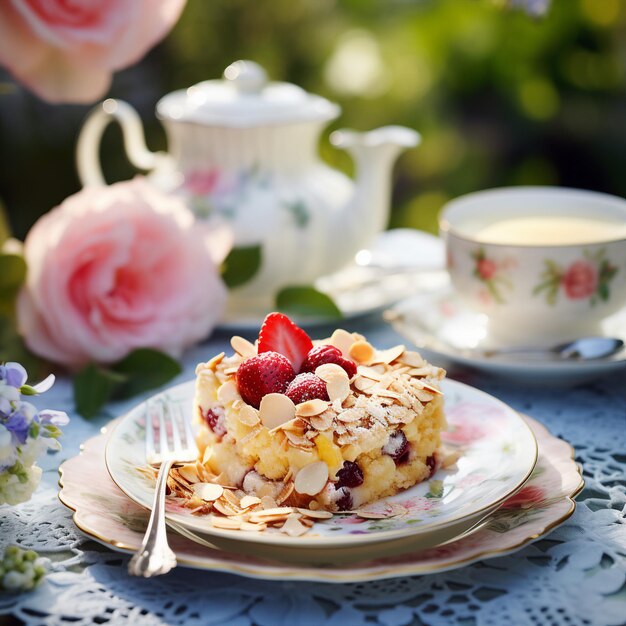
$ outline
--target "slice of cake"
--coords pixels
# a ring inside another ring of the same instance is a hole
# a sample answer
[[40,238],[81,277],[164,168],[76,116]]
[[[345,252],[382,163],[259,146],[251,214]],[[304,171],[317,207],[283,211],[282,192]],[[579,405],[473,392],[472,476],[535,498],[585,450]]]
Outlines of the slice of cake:
[[240,337],[232,337],[233,356],[218,355],[197,367],[195,413],[199,428],[198,442],[206,469],[219,477],[221,485],[235,487],[252,496],[271,498],[276,504],[339,511],[351,510],[419,483],[431,476],[435,468],[441,430],[445,427],[443,400],[438,384],[446,372],[427,363],[420,355],[400,345],[384,350],[377,350],[360,335],[337,329],[330,338],[315,342],[283,314],[273,313],[266,317],[255,345]]

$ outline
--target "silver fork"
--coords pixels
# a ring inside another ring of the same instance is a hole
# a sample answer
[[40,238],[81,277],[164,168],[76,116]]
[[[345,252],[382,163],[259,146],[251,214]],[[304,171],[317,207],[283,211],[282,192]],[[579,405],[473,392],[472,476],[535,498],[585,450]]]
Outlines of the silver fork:
[[[148,403],[146,414],[146,459],[149,464],[159,468],[150,518],[141,546],[129,562],[128,570],[131,575],[149,577],[166,573],[176,566],[176,556],[169,546],[167,540],[165,520],[165,501],[167,477],[172,466],[176,463],[186,463],[196,460],[198,453],[191,426],[185,418],[179,404],[174,408],[171,403],[161,402]],[[158,437],[155,437],[155,418],[158,425]],[[177,422],[183,422],[182,436],[181,431]],[[171,434],[171,446],[168,440]]]

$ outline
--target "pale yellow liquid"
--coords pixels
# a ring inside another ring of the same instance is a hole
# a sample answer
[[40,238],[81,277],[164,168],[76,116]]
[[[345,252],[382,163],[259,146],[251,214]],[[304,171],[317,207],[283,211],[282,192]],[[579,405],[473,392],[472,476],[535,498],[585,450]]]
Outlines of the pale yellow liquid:
[[487,243],[496,243],[514,245],[552,245],[587,244],[611,240],[626,237],[626,220],[624,223],[599,219],[564,216],[529,216],[500,220],[478,229],[474,236],[479,241]]

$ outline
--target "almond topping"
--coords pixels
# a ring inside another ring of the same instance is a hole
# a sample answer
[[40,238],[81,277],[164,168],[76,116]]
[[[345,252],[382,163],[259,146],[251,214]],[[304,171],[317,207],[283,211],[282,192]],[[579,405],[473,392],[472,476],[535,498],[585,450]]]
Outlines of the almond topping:
[[325,382],[337,377],[342,377],[348,380],[348,376],[345,370],[340,366],[334,363],[326,363],[317,367],[314,374]]
[[355,341],[354,335],[342,329],[336,329],[333,333],[330,339],[330,344],[338,348],[342,353],[344,357],[349,357],[349,352],[352,345]]
[[318,431],[323,431],[327,430],[332,427],[334,417],[334,413],[331,411],[325,411],[319,415],[315,415],[310,418],[310,423],[313,428]]
[[300,536],[308,532],[308,528],[300,522],[298,515],[293,514],[288,517],[286,521],[280,530],[289,536],[294,537]]
[[313,496],[321,492],[328,480],[329,473],[328,466],[323,461],[317,461],[302,468],[295,477],[295,490],[299,493]]
[[253,426],[259,423],[260,419],[258,410],[251,406],[246,404],[244,404],[241,408],[238,415],[239,421],[244,424],[249,426]]
[[278,506],[276,502],[272,497],[268,496],[262,496],[261,499],[261,506],[262,506],[264,510],[268,510],[276,508]]
[[270,430],[274,429],[291,420],[295,417],[295,406],[292,400],[285,395],[277,393],[271,393],[264,396],[261,400],[259,411],[259,417],[264,426]]
[[382,380],[383,376],[378,370],[372,367],[359,365],[358,368],[358,374],[366,378],[371,380],[378,381]]
[[419,353],[412,351],[406,351],[397,359],[402,363],[408,365],[412,367],[420,368],[424,366],[425,362]]
[[242,523],[241,521],[226,517],[227,518],[222,517],[212,516],[210,519],[212,527],[231,530],[240,530]]
[[361,363],[365,363],[370,361],[374,356],[374,349],[372,345],[366,341],[357,341],[353,343],[349,350],[349,356],[355,361]]
[[297,508],[298,512],[307,517],[314,519],[329,519],[333,517],[333,515],[331,512],[323,510],[314,510],[301,508]]
[[329,399],[334,402],[335,401],[343,402],[350,394],[350,384],[347,376],[332,376],[326,383]]
[[233,349],[245,359],[246,358],[252,357],[257,354],[257,350],[255,346],[243,337],[237,336],[233,336],[230,342]]
[[249,531],[258,532],[265,530],[267,527],[267,525],[262,523],[253,523],[243,521],[245,522],[241,522],[240,529]]
[[219,388],[217,394],[218,399],[220,403],[225,404],[229,402],[233,402],[241,398],[238,389],[237,384],[233,381],[225,381]]
[[255,496],[245,495],[241,500],[239,504],[241,508],[246,509],[256,505],[261,504],[261,499]]
[[208,361],[204,366],[206,368],[211,370],[215,370],[215,367],[223,360],[225,356],[225,352],[221,352]]
[[197,483],[193,485],[193,492],[203,500],[207,502],[212,502],[221,497],[224,492],[223,486],[212,483]]
[[192,484],[200,482],[200,479],[197,471],[195,465],[186,465],[179,468],[178,469],[179,474],[186,480]]
[[320,399],[313,399],[296,405],[296,415],[304,417],[316,416],[322,413],[328,409],[328,402]]
[[406,349],[404,345],[398,345],[393,347],[386,350],[377,350],[375,355],[371,360],[372,363],[378,364],[380,363],[389,364],[401,357],[405,350]]

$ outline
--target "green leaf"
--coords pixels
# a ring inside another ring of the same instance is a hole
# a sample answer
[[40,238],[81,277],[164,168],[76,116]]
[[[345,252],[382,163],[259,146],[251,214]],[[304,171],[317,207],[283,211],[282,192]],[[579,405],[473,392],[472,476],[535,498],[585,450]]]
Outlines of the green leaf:
[[97,415],[102,406],[112,397],[114,390],[127,380],[125,376],[94,364],[89,364],[75,375],[73,382],[74,399],[76,411],[86,419],[90,419]]
[[0,296],[15,293],[23,283],[26,277],[26,263],[21,255],[10,253],[0,253]]
[[4,207],[0,202],[0,248],[8,238],[11,237],[11,231],[6,213]]
[[276,295],[276,306],[279,311],[301,317],[313,317],[333,319],[341,318],[342,314],[340,310],[329,296],[309,286],[291,286],[283,289]]
[[260,244],[255,246],[233,248],[223,263],[222,278],[229,289],[244,284],[253,278],[260,268],[262,260],[262,252]]
[[607,282],[603,282],[598,285],[598,287],[597,292],[602,301],[608,301],[610,296],[610,293],[609,288]]
[[157,350],[145,348],[135,350],[122,360],[112,367],[113,371],[123,377],[123,383],[114,391],[114,398],[119,399],[126,399],[145,391],[159,387],[170,381],[182,371],[180,364],[170,356]]

